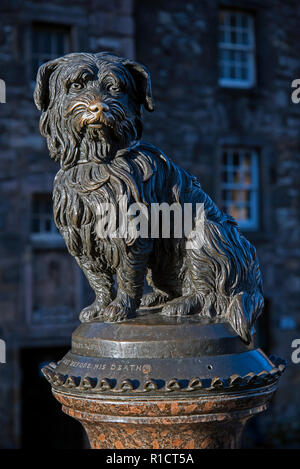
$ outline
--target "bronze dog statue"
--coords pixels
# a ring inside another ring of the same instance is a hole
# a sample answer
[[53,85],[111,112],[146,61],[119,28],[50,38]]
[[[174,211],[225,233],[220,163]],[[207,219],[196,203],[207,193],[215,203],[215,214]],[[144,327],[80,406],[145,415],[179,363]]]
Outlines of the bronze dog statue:
[[[252,325],[262,310],[263,304],[261,275],[254,247],[241,235],[233,218],[221,211],[203,190],[195,177],[177,166],[154,146],[140,142],[142,131],[141,106],[153,112],[150,76],[147,68],[140,64],[108,53],[73,53],[44,64],[39,68],[34,98],[40,112],[40,132],[46,138],[51,158],[60,162],[61,168],[55,177],[53,198],[55,222],[65,241],[68,249],[84,272],[96,296],[94,303],[83,309],[80,315],[81,321],[118,321],[133,317],[141,302],[145,277],[153,288],[152,292],[142,298],[142,305],[161,307],[161,314],[177,316],[197,314],[215,321],[228,321],[245,342],[250,342]],[[147,207],[154,203],[204,204],[204,222],[202,235],[194,238],[192,249],[186,249],[187,237],[153,238],[138,237],[129,241],[125,238],[99,237],[96,229],[98,209],[101,204],[110,203],[117,207],[122,196],[128,203],[141,202]],[[118,289],[114,291],[114,274],[116,274]]]

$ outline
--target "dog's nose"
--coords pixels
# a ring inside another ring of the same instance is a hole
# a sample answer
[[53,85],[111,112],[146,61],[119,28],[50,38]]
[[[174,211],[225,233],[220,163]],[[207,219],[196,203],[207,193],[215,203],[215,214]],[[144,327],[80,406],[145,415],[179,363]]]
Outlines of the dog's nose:
[[108,111],[109,109],[108,105],[104,103],[100,102],[93,102],[95,103],[91,103],[88,108],[89,111],[95,114],[99,114],[102,112]]

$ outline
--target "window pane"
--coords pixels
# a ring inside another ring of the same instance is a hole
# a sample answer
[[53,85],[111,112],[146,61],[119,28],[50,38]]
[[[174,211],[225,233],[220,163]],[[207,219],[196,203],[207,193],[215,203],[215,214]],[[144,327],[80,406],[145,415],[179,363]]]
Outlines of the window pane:
[[244,81],[245,80],[248,78],[248,71],[246,67],[241,67],[241,77]]
[[240,200],[244,202],[248,202],[249,200],[249,191],[247,190],[240,190]]
[[249,36],[247,32],[242,32],[241,35],[241,43],[244,44],[248,44],[250,43],[249,38]]
[[45,233],[58,232],[55,225],[53,218],[52,198],[50,194],[34,194],[32,200],[32,206],[31,229],[32,233]]
[[236,27],[236,14],[232,12],[233,13],[229,14],[230,18],[230,25],[234,27],[235,25]]
[[219,72],[220,84],[230,86],[252,86],[255,78],[254,45],[253,36],[254,38],[254,23],[250,14],[225,10],[220,12],[219,35],[219,59],[220,63]]
[[225,63],[230,60],[230,53],[231,51],[225,49],[221,49],[220,54],[220,60]]
[[41,34],[41,47],[40,52],[46,53],[50,53],[51,55],[51,39],[52,33],[47,31],[43,31],[39,34]]
[[236,202],[239,200],[239,191],[237,190],[233,190],[232,193],[232,200]]
[[228,213],[237,220],[239,220],[239,212],[237,207],[233,205],[232,204],[229,208]]
[[230,182],[229,173],[228,171],[224,171],[222,174],[222,180],[225,184],[226,183]]
[[57,33],[56,38],[55,36],[56,44],[56,51],[58,55],[62,55],[64,54],[65,42],[65,35],[62,33]]
[[249,16],[245,14],[241,14],[240,17],[241,15],[241,26],[245,28],[249,27],[248,26],[249,20]]
[[257,186],[257,153],[248,149],[226,148],[222,153],[221,193],[222,199],[222,208],[231,215],[245,228],[255,228],[257,224],[257,201],[258,197]]
[[247,207],[242,207],[240,208],[239,209],[239,220],[247,220],[249,217],[249,212]]
[[32,33],[32,45],[31,43],[32,52],[35,53],[39,51],[38,47],[39,45],[39,39],[37,31],[33,30]]
[[239,166],[239,153],[235,151],[233,154],[233,165],[235,166]]
[[39,220],[37,218],[33,218],[32,220],[31,227],[31,231],[35,233],[39,232]]
[[245,175],[244,180],[245,184],[250,185],[251,183],[251,179],[250,172],[246,172]]
[[232,30],[231,33],[230,37],[230,41],[233,45],[234,44],[237,42],[237,36],[236,31]]
[[249,153],[245,153],[244,160],[244,164],[246,168],[250,168],[251,160],[251,155]]
[[230,68],[230,75],[229,75],[231,79],[234,79],[236,77],[235,68],[236,67],[232,66]]
[[230,50],[229,53],[229,58],[232,63],[234,63],[236,59],[236,51],[232,50]]
[[44,25],[39,25],[33,26],[32,33],[32,62],[31,60],[32,68],[32,79],[35,80],[38,67],[42,64],[57,57],[69,52],[68,48],[69,28],[64,28],[60,26]]
[[222,193],[222,198],[223,202],[226,202],[231,201],[231,191],[229,190],[223,190]]

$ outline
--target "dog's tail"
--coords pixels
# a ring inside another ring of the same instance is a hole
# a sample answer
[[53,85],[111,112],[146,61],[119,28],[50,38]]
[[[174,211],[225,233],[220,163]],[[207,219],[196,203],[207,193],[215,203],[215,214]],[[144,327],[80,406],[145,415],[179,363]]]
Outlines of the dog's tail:
[[241,292],[235,295],[229,305],[227,311],[227,317],[229,322],[232,327],[242,339],[248,344],[251,342],[251,329],[255,321],[260,314],[264,305],[264,300],[261,293],[258,289],[255,293],[251,294],[245,292]]

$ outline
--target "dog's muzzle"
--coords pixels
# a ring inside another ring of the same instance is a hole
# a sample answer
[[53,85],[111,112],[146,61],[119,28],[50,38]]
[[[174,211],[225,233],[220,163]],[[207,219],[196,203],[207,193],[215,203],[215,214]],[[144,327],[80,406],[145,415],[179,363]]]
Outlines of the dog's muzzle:
[[101,123],[105,123],[105,112],[109,112],[109,108],[108,105],[98,100],[93,102],[88,106],[87,110],[91,117],[85,122],[89,125],[96,126],[94,127],[101,126]]
[[78,101],[70,107],[66,114],[66,118],[72,115],[77,120],[81,128],[87,126],[89,127],[100,128],[104,125],[109,127],[113,125],[111,125],[111,114],[109,111],[109,106],[105,103],[98,99],[92,101],[88,104],[83,101]]

